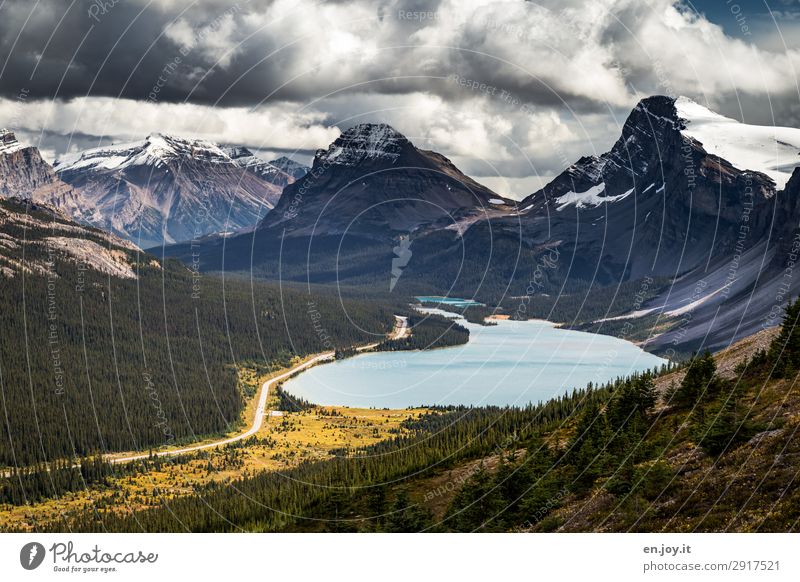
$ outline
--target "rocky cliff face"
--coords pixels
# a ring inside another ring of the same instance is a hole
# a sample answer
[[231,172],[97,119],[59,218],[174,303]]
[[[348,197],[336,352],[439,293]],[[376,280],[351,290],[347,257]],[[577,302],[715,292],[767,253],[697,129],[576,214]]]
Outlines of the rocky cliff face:
[[[727,160],[708,153],[701,142],[685,132],[687,125],[694,123],[684,117],[675,99],[659,96],[643,100],[632,111],[623,127],[621,135],[610,151],[600,156],[582,158],[542,189],[521,202],[526,230],[533,241],[562,240],[563,249],[577,258],[572,276],[591,279],[596,272],[602,284],[645,276],[676,276],[731,252],[737,243],[740,224],[744,215],[753,230],[764,231],[771,216],[767,209],[777,186],[765,173],[747,168],[737,168]],[[704,109],[693,103],[694,110]]]
[[73,196],[73,188],[59,179],[55,171],[41,156],[37,148],[20,144],[12,132],[3,129],[0,133],[0,277],[11,278],[24,274],[57,277],[54,267],[56,260],[72,264],[79,270],[91,269],[120,278],[135,278],[132,256],[141,251],[134,244],[105,232],[75,223],[51,206],[41,202]]
[[268,162],[252,153],[248,148],[239,146],[227,148],[226,152],[237,165],[253,173],[262,179],[282,189],[307,173],[309,168],[286,157],[282,157]]
[[7,197],[16,197],[41,201],[54,197],[66,195],[72,188],[61,181],[51,166],[42,158],[38,148],[31,146],[26,146],[18,142],[13,132],[6,130],[0,130],[0,196]]
[[310,169],[310,168],[287,157],[283,156],[269,162],[270,165],[276,167],[285,174],[291,177],[295,181],[303,177]]
[[[22,274],[52,277],[58,277],[56,264],[66,265],[77,273],[89,269],[115,277],[129,279],[136,278],[136,265],[142,251],[130,242],[98,229],[75,223],[50,206],[36,203],[30,199],[14,198],[0,199],[0,276],[10,279]],[[150,258],[147,263],[148,268],[161,268],[158,264]]]

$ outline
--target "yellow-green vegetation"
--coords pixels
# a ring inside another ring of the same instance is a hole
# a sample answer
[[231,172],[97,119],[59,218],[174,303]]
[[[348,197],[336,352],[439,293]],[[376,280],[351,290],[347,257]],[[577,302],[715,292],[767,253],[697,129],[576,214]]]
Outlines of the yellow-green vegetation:
[[[403,421],[416,418],[428,411],[424,409],[390,410],[356,409],[341,407],[312,407],[301,412],[275,412],[266,419],[260,431],[254,437],[225,446],[173,458],[164,457],[117,468],[118,474],[110,476],[105,482],[36,503],[25,505],[0,504],[0,527],[6,529],[29,529],[45,526],[52,521],[85,509],[100,508],[126,513],[160,505],[166,500],[193,494],[197,488],[212,482],[225,483],[260,472],[284,469],[312,460],[322,460],[349,454],[349,450],[368,446],[393,436],[404,434]],[[261,385],[269,378],[286,370],[268,372],[255,368],[242,368],[239,373],[242,390],[249,401],[242,414],[242,425],[250,426]],[[271,393],[269,410],[278,402],[276,396]]]

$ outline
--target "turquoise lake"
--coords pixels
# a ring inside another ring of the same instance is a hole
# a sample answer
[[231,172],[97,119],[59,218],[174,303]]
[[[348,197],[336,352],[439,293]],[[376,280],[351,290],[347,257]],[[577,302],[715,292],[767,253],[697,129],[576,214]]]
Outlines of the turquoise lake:
[[[285,383],[284,388],[290,394],[317,404],[383,408],[402,408],[421,405],[500,405],[523,406],[531,402],[545,401],[574,388],[581,388],[592,382],[596,384],[662,365],[666,361],[644,351],[632,343],[608,336],[560,329],[548,322],[534,321],[516,322],[499,320],[495,326],[479,326],[458,318],[458,322],[470,330],[470,340],[466,345],[425,351],[389,352],[372,352],[312,368]],[[435,309],[424,311],[450,316],[454,315]]]

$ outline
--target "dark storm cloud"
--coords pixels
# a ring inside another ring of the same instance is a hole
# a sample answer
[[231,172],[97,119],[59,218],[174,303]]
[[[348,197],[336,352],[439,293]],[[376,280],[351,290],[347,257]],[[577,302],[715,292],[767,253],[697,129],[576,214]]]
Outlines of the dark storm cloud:
[[[165,102],[182,102],[213,103],[221,99],[224,105],[254,104],[275,88],[282,61],[280,54],[267,65],[256,65],[274,47],[264,38],[242,44],[235,68],[225,70],[199,45],[216,35],[226,19],[239,22],[251,7],[248,2],[233,3],[209,1],[189,3],[149,2],[118,0],[79,0],[71,4],[58,0],[45,0],[35,3],[17,0],[3,2],[0,11],[0,56],[5,63],[0,80],[0,96],[13,97],[24,87],[32,99],[68,99],[84,96],[103,96],[145,100],[157,88],[157,100]],[[169,28],[187,19],[192,23],[190,34],[183,42],[170,37]],[[242,73],[252,67],[252,71],[240,80]]]
[[[57,0],[43,0],[35,4],[13,0],[3,3],[0,24],[0,55],[7,61],[0,77],[0,94],[11,98],[25,87],[31,99],[67,99],[88,95],[236,106],[250,106],[273,101],[309,102],[327,94],[345,92],[402,96],[417,91],[434,93],[453,103],[475,98],[475,92],[448,81],[454,74],[505,91],[520,100],[545,107],[567,107],[581,113],[628,107],[638,93],[659,93],[673,86],[677,92],[696,85],[699,92],[719,67],[696,71],[697,79],[660,80],[654,72],[654,60],[659,60],[667,78],[685,64],[680,52],[685,36],[700,37],[696,11],[683,7],[680,27],[662,26],[663,44],[649,45],[653,24],[680,17],[666,15],[670,0],[653,0],[647,3],[618,0],[607,9],[575,0],[507,3],[487,5],[415,0],[398,0],[376,4],[363,0],[331,3],[231,2],[204,0],[195,3],[133,0],[79,0],[72,4]],[[715,41],[708,44],[708,55],[717,60],[726,48]],[[741,81],[732,74],[730,92]],[[695,55],[702,67],[704,54]]]
[[[241,1],[202,0],[192,3],[176,0],[42,0],[36,3],[7,0],[0,7],[0,79],[0,112],[17,127],[42,136],[42,147],[57,154],[99,139],[137,139],[153,131],[175,132],[264,149],[307,152],[326,145],[341,129],[359,121],[385,121],[483,176],[495,171],[511,179],[529,176],[534,161],[537,173],[555,173],[580,155],[603,152],[618,135],[620,126],[637,100],[651,94],[688,95],[727,115],[753,123],[799,126],[797,76],[800,65],[798,22],[761,23],[750,39],[725,33],[732,25],[717,22],[733,14],[717,9],[714,21],[674,0],[541,0],[537,1],[417,0],[314,2],[310,0]],[[14,101],[22,91],[26,98],[25,119]],[[86,135],[56,140],[78,130]]]
[[15,96],[21,88],[29,89],[31,99],[70,98],[87,95],[119,96],[144,99],[167,58],[169,45],[162,37],[166,14],[152,9],[142,11],[140,5],[120,1],[95,21],[88,12],[95,3],[82,0],[72,5],[52,0],[36,3],[13,0],[4,3],[0,15],[0,50],[6,63],[1,79],[0,90],[4,96]]
[[[549,86],[547,81],[524,71],[524,67],[506,63],[488,41],[505,32],[487,20],[473,19],[462,25],[454,45],[412,49],[409,44],[426,45],[425,38],[411,39],[414,34],[448,16],[439,13],[439,2],[407,1],[386,3],[373,8],[362,6],[363,12],[385,24],[376,35],[378,46],[372,62],[360,62],[356,70],[322,54],[312,61],[302,61],[302,51],[293,42],[308,43],[315,39],[292,38],[280,33],[284,25],[266,15],[266,4],[242,2],[153,3],[101,0],[81,0],[72,4],[55,0],[47,0],[34,4],[18,0],[3,3],[0,24],[0,54],[6,63],[1,79],[0,94],[12,98],[24,87],[32,99],[67,99],[89,95],[146,100],[158,84],[158,101],[250,106],[268,100],[290,100],[303,102],[357,83],[356,92],[402,95],[414,91],[434,91],[455,102],[474,96],[450,84],[430,80],[458,74],[500,87],[522,98],[545,105],[561,105],[565,100],[584,110],[595,101],[570,89]],[[234,33],[222,41],[216,53],[208,51],[208,38],[218,35],[223,17],[233,21]],[[300,10],[296,18],[314,18],[309,10]],[[219,61],[226,48],[232,53],[228,63]],[[183,37],[170,29],[186,26]],[[522,50],[530,39],[518,37]]]

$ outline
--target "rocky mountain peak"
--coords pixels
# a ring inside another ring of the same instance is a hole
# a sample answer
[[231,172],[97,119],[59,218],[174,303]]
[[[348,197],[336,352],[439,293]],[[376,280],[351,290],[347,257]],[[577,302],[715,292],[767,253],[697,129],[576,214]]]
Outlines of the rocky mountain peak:
[[234,146],[227,148],[226,153],[233,159],[246,158],[254,156],[253,152],[248,148],[244,146]]
[[645,98],[639,101],[628,116],[623,126],[620,138],[613,148],[615,150],[621,150],[628,147],[637,140],[646,140],[650,142],[654,140],[662,141],[666,140],[669,134],[683,129],[683,122],[678,115],[674,98],[660,95]]
[[231,159],[227,152],[217,144],[206,140],[196,139],[188,139],[161,133],[154,133],[147,136],[143,145],[139,148],[140,152],[135,158],[135,164],[146,165],[161,162],[166,162],[177,159],[188,159],[219,163],[229,163]]
[[26,147],[19,143],[14,133],[7,129],[0,129],[0,154],[8,154],[22,149]]
[[661,119],[674,123],[677,119],[675,104],[676,98],[663,95],[655,95],[641,99],[633,109],[630,115],[636,118],[637,113],[641,113],[657,119]]
[[140,141],[102,146],[63,156],[56,161],[55,166],[59,174],[80,170],[118,171],[137,166],[151,166],[160,167],[173,161],[194,160],[216,163],[231,163],[231,158],[220,146],[210,141],[194,139],[186,139],[161,133],[153,133]]
[[407,235],[441,227],[460,232],[479,217],[504,212],[496,207],[506,207],[508,201],[465,175],[446,157],[435,152],[418,149],[402,134],[389,125],[380,123],[363,123],[347,129],[326,149],[318,150],[310,173],[285,188],[275,209],[265,217],[260,226],[261,230],[286,231],[293,237],[347,234],[379,240],[394,239],[395,235]]
[[242,146],[226,147],[225,152],[236,165],[249,171],[277,186],[283,188],[306,174],[309,168],[284,156],[268,162],[252,152],[249,148]]
[[795,167],[800,166],[800,129],[784,127],[751,125],[720,114],[686,96],[677,97],[653,96],[641,100],[630,114],[623,128],[622,136],[612,150],[629,157],[632,143],[636,142],[636,136],[641,136],[650,141],[658,141],[662,146],[669,141],[669,135],[678,132],[683,141],[688,141],[705,152],[724,160],[737,170],[761,173],[773,182],[775,191],[785,187]]
[[295,179],[299,179],[307,173],[309,169],[308,167],[293,160],[285,156],[280,157],[271,161],[270,164]]
[[400,156],[403,149],[409,142],[406,137],[389,125],[381,123],[363,123],[350,128],[345,131],[331,144],[327,150],[321,149],[316,152],[314,164],[333,164],[347,166],[355,166],[367,160],[382,160],[393,164]]

